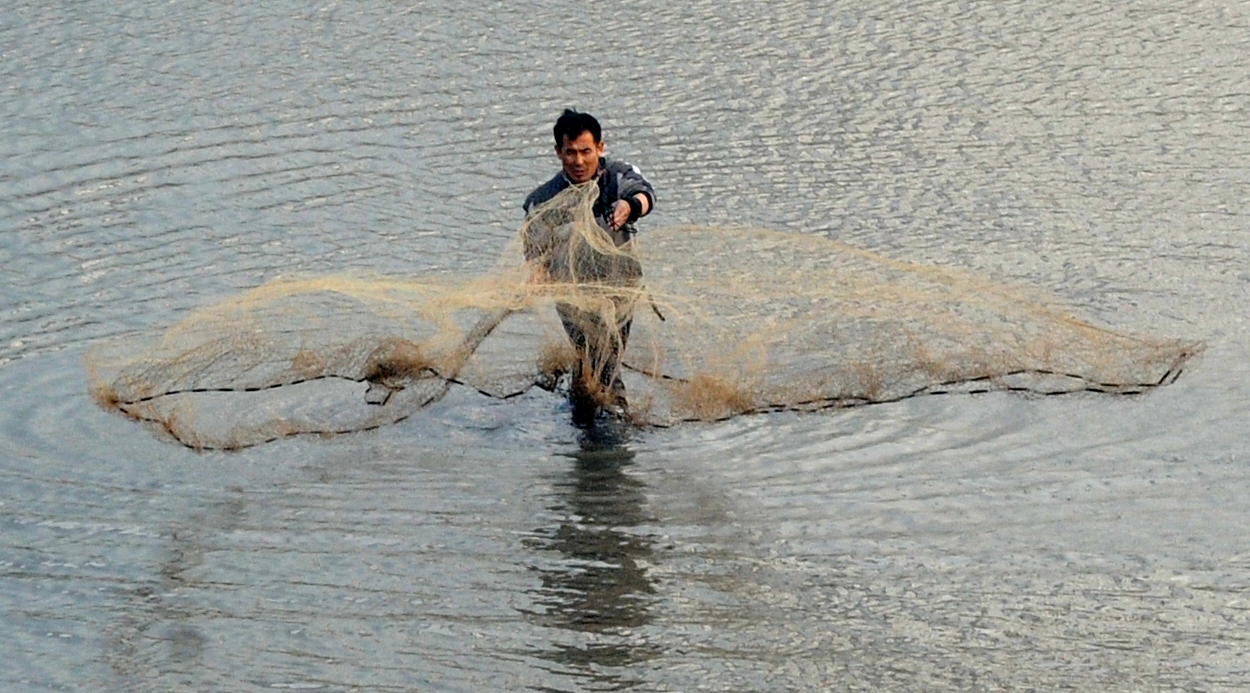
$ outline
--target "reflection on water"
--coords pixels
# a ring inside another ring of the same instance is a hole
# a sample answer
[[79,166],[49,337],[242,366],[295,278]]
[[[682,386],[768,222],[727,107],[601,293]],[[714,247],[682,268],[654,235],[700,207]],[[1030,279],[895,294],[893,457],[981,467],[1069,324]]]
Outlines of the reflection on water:
[[239,618],[239,612],[229,616],[187,596],[209,594],[219,598],[236,584],[231,580],[214,581],[204,579],[204,574],[214,562],[214,554],[220,555],[222,537],[240,530],[249,511],[245,489],[239,486],[231,486],[184,509],[186,515],[171,522],[159,552],[154,574],[146,577],[144,584],[127,594],[126,616],[109,627],[110,663],[114,674],[132,690],[145,690],[150,681],[195,683],[202,686],[227,684],[231,675],[238,675],[214,661],[220,655],[221,641],[214,629],[215,622],[223,618]]
[[573,465],[566,475],[554,480],[555,503],[548,509],[559,518],[558,523],[535,530],[531,548],[559,554],[559,560],[535,569],[542,583],[533,595],[536,609],[528,615],[540,624],[588,635],[587,641],[570,644],[557,641],[537,655],[613,691],[640,685],[620,669],[658,656],[659,650],[644,643],[632,632],[651,623],[655,590],[645,567],[653,552],[652,539],[636,529],[652,520],[646,511],[645,484],[627,474],[636,454],[629,448],[626,432],[595,427],[583,432],[579,449],[567,454]]

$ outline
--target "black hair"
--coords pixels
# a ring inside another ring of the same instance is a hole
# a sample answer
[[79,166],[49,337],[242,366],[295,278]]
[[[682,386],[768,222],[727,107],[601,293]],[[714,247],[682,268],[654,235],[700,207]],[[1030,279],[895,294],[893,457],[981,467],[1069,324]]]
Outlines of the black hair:
[[556,121],[553,131],[556,146],[560,148],[563,144],[563,138],[567,136],[570,141],[578,138],[584,132],[590,132],[595,142],[600,142],[602,137],[601,126],[595,117],[587,113],[579,112],[573,109],[565,109],[561,116]]

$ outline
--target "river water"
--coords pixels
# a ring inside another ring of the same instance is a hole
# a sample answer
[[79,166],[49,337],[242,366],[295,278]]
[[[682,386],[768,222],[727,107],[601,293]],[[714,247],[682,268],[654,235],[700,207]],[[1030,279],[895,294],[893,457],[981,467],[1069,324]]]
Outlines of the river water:
[[[0,688],[6,691],[955,691],[1239,691],[1250,687],[1250,434],[1247,201],[1250,194],[1250,4],[1207,0],[1145,0],[1136,3],[891,1],[545,3],[116,1],[14,2],[0,21],[0,392]],[[505,403],[462,390],[397,426],[333,438],[295,438],[234,453],[195,453],[96,406],[88,395],[83,354],[100,340],[167,325],[204,303],[294,272],[471,273],[488,268],[518,225],[523,195],[555,171],[550,124],[566,105],[602,116],[609,153],[639,164],[659,189],[660,207],[642,225],[747,224],[827,237],[905,261],[957,268],[1055,294],[1074,311],[1114,330],[1205,342],[1208,350],[1175,384],[1141,397],[954,395],[815,414],[771,414],[661,430],[579,432],[559,397],[539,390]]]

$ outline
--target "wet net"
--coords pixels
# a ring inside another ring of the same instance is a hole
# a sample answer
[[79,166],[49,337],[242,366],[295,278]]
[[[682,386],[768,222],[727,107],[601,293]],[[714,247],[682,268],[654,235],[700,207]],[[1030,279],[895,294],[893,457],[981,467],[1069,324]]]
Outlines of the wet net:
[[371,429],[405,419],[461,385],[495,398],[510,398],[536,387],[571,389],[606,403],[628,403],[626,416],[639,425],[665,426],[769,411],[830,409],[940,393],[1003,390],[1042,394],[1088,391],[1129,395],[1174,382],[1200,344],[1119,334],[1079,319],[1035,296],[960,272],[899,262],[818,238],[754,228],[676,227],[652,230],[618,248],[594,220],[591,208],[598,191],[592,185],[567,190],[530,215],[491,273],[462,281],[343,276],[282,278],[196,311],[158,335],[125,339],[96,348],[87,356],[91,387],[100,404],[152,425],[198,450],[239,448],[296,434],[337,434]]

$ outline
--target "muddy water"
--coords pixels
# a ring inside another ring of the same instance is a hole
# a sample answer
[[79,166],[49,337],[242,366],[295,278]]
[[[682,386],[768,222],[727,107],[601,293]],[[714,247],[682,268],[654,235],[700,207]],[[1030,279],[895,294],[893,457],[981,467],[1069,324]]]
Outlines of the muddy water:
[[[1250,10],[1235,3],[948,3],[649,3],[584,5],[392,3],[10,3],[0,27],[0,240],[0,489],[0,687],[7,691],[492,690],[1242,690],[1250,683],[1247,422],[1250,406],[1246,201],[1250,196]],[[233,454],[195,454],[96,408],[87,395],[81,357],[98,340],[172,322],[193,307],[287,273],[356,269],[392,274],[486,269],[517,224],[523,194],[553,171],[549,122],[567,104],[602,114],[611,152],[640,164],[661,190],[653,225],[740,222],[827,236],[905,260],[958,267],[1052,292],[1078,312],[1117,330],[1206,341],[1209,350],[1176,384],[1141,398],[950,396],[816,415],[770,415],[661,431],[576,431],[564,403],[542,391],[505,403],[458,391],[421,416],[385,430],[337,438],[289,440]]]

